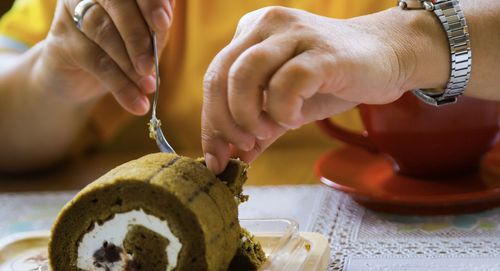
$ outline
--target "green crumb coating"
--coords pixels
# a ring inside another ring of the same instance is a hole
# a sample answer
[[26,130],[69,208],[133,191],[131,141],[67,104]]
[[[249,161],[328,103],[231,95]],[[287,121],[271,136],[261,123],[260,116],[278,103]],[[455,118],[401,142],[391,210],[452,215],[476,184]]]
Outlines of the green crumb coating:
[[168,261],[166,251],[169,241],[162,236],[140,225],[134,225],[128,227],[128,232],[124,241],[124,249],[127,254],[133,256],[133,261],[128,264],[132,266],[134,271],[165,271]]
[[233,271],[247,271],[256,270],[261,267],[266,260],[265,252],[263,250],[261,245],[255,240],[254,236],[245,229],[241,227],[240,238],[240,245],[228,269],[228,270]]
[[[247,173],[249,165],[238,159],[231,159],[223,172],[216,176],[229,188],[233,195],[240,196],[243,191],[243,185],[247,179]],[[205,162],[203,158],[196,160],[205,165]]]

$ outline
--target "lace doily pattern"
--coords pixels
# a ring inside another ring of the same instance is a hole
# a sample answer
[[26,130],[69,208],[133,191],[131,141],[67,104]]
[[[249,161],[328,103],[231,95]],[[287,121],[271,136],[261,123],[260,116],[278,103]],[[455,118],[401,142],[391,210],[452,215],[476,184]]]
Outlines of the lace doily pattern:
[[323,187],[320,209],[311,229],[328,236],[331,247],[331,259],[330,270],[342,270],[346,271],[369,270],[377,271],[382,270],[500,270],[500,209],[469,215],[424,217],[416,216],[400,216],[378,213],[367,210],[353,201],[347,195]]
[[440,271],[455,270],[480,271],[495,271],[500,270],[500,263],[498,258],[477,257],[455,258],[457,257],[447,258],[442,257],[438,258],[396,258],[392,257],[386,258],[378,257],[380,258],[350,258],[348,261],[348,270],[357,271],[398,271],[402,270],[407,271],[419,271],[423,270],[428,271]]

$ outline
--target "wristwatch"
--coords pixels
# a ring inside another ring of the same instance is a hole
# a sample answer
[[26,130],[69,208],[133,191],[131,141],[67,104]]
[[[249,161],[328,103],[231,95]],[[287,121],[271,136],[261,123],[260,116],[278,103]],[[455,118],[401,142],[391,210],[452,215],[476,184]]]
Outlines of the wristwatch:
[[462,95],[466,88],[470,78],[472,61],[471,48],[467,23],[463,12],[460,5],[459,0],[398,0],[398,5],[405,10],[424,10],[431,11],[437,16],[445,31],[448,39],[451,56],[451,69],[450,78],[444,91],[440,91],[425,89],[416,89],[412,92],[424,102],[435,106],[439,106],[456,102],[458,96]]

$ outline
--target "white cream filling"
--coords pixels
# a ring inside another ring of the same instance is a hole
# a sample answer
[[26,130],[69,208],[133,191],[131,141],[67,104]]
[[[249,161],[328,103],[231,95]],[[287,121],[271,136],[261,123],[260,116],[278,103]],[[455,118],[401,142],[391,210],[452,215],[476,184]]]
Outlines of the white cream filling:
[[[96,251],[100,249],[105,241],[119,247],[123,248],[123,243],[128,232],[128,226],[141,225],[158,234],[170,241],[166,248],[166,253],[168,260],[168,264],[164,270],[170,271],[176,267],[178,255],[182,247],[180,240],[173,234],[168,225],[167,221],[162,220],[154,216],[146,214],[142,209],[121,213],[116,214],[113,218],[100,225],[96,223],[91,231],[85,234],[78,246],[78,250],[77,267],[84,270],[93,271],[105,270],[106,269],[94,266],[94,260],[93,256]],[[110,267],[109,271],[122,271],[124,267],[124,262],[117,262]]]

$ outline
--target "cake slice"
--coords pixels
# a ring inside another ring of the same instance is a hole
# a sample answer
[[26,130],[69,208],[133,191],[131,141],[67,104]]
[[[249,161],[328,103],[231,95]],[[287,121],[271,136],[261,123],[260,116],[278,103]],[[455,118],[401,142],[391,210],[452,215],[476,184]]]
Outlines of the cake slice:
[[130,162],[117,167],[86,187],[64,207],[53,226],[49,249],[49,257],[52,271],[87,271],[144,270],[149,271],[162,270],[227,270],[231,261],[242,244],[237,208],[240,201],[243,182],[246,180],[246,164],[236,160],[231,161],[226,171],[217,178],[204,165],[201,161],[166,153],[155,153]]

